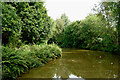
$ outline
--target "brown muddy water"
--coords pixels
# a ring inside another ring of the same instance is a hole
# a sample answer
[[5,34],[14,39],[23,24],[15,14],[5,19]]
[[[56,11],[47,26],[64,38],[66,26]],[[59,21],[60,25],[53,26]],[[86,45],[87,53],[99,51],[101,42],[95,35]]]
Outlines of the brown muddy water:
[[36,68],[32,69],[19,77],[19,79],[22,78],[69,78],[67,79],[72,78],[82,78],[80,79],[85,80],[84,78],[118,78],[119,76],[119,70],[120,72],[119,67],[120,67],[119,63],[119,59],[120,57],[117,55],[113,55],[109,53],[98,51],[85,50],[75,49],[63,49],[62,57],[58,59],[52,61],[47,64],[46,64],[41,67]]

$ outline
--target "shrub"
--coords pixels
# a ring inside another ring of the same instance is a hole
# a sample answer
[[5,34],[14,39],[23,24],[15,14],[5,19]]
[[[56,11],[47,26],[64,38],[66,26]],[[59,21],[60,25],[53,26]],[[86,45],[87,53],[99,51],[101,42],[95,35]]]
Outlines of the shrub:
[[2,79],[5,80],[9,78],[10,79],[16,79],[18,76],[26,71],[27,71],[32,68],[40,66],[43,64],[44,64],[55,58],[57,58],[61,56],[61,52],[62,52],[60,48],[56,45],[54,44],[48,45],[42,44],[40,45],[26,45],[17,49],[6,47],[2,47],[2,71],[3,69],[2,74]]

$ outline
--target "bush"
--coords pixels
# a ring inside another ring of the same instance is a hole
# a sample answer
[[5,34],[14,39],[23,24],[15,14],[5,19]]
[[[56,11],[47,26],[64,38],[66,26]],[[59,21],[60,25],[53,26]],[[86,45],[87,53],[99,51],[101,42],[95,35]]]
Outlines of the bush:
[[1,14],[2,18],[2,42],[5,46],[8,45],[12,46],[13,47],[19,47],[21,46],[23,42],[27,44],[31,43],[34,44],[32,43],[38,44],[42,43],[44,40],[49,39],[52,35],[53,28],[52,30],[53,24],[53,20],[49,17],[47,13],[47,9],[45,8],[44,3],[43,1],[39,2],[3,2],[1,7],[2,9],[2,16]]
[[115,28],[113,27],[107,26],[106,28],[106,22],[98,16],[90,14],[90,15],[86,17],[87,18],[81,21],[77,21],[73,22],[66,27],[65,26],[64,32],[63,32],[56,37],[58,45],[64,48],[78,48],[82,49],[99,50],[113,53],[115,54],[120,52],[119,49],[119,47],[117,41],[117,36],[116,36],[117,34]]
[[7,47],[2,47],[2,71],[3,69],[2,74],[2,78],[3,80],[10,79],[16,79],[18,76],[26,71],[27,71],[32,68],[39,66],[41,66],[41,65],[46,63],[53,59],[57,58],[61,56],[61,52],[62,52],[60,48],[56,45],[53,44],[49,45],[42,44],[40,45],[26,45],[22,47],[18,48],[20,49],[15,49]]

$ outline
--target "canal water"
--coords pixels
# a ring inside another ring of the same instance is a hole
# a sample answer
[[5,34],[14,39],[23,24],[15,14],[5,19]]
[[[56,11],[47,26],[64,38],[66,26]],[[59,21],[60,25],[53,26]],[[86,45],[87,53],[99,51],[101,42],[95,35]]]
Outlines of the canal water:
[[119,76],[119,70],[120,72],[119,67],[120,67],[119,64],[119,59],[120,57],[116,55],[113,55],[109,53],[98,51],[87,50],[73,49],[63,49],[62,57],[58,59],[52,61],[47,64],[46,64],[41,67],[36,68],[32,69],[24,74],[20,76],[22,77],[19,78],[69,78],[67,79],[72,78],[81,78],[81,80],[85,78],[118,78]]

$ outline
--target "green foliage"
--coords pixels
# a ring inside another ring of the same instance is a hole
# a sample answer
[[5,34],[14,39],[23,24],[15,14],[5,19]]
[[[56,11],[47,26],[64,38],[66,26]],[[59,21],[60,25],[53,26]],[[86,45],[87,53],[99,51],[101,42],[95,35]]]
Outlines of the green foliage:
[[2,79],[6,80],[6,79],[10,78],[8,79],[16,79],[19,75],[32,68],[39,66],[41,66],[41,65],[46,63],[53,59],[57,58],[61,56],[61,52],[62,52],[60,48],[57,45],[53,44],[49,45],[45,45],[41,44],[43,45],[30,45],[32,46],[28,45],[30,46],[26,45],[25,46],[18,48],[20,49],[15,49],[7,47],[2,47]]
[[61,19],[64,20],[64,26],[66,26],[70,24],[70,20],[68,19],[68,15],[67,17],[65,13],[61,15]]
[[[51,34],[51,25],[52,25],[50,17],[48,17],[46,8],[43,6],[43,2],[38,3],[37,1],[37,3],[33,2],[34,3],[30,2],[32,3],[16,3],[18,4],[17,7],[18,10],[17,11],[18,15],[20,15],[22,19],[23,26],[22,27],[22,37],[23,41],[27,41],[27,43],[39,43],[43,41],[41,40],[45,40],[48,39],[50,34]],[[26,6],[28,7],[23,8],[22,9],[21,5]],[[22,10],[19,10],[19,6],[20,8],[21,6]]]
[[2,3],[2,43],[6,44],[10,44],[9,40],[15,39],[12,41],[14,42],[13,45],[16,45],[20,43],[21,42],[16,42],[19,40],[21,32],[20,19],[20,17],[16,14],[15,10],[16,11],[15,7],[14,7],[10,4],[6,5],[8,4]]
[[68,15],[67,17],[65,13],[60,16],[62,17],[58,19],[57,18],[55,22],[54,20],[53,27],[52,31],[53,29],[52,33],[53,31],[53,36],[49,39],[48,43],[53,43],[53,42],[57,44],[58,41],[56,41],[60,39],[58,39],[59,37],[59,36],[63,35],[63,33],[66,27],[70,24],[70,20],[68,19]]
[[56,28],[55,26],[56,30],[56,32],[54,33],[59,34],[64,30],[65,25],[64,27],[64,23],[65,23],[63,19],[57,19],[56,22]]
[[[120,1],[110,2],[104,2],[104,1],[100,3],[100,7],[96,8],[95,10],[97,13],[97,15],[102,15],[102,17],[104,17],[107,22],[106,26],[110,27],[114,27],[116,30],[116,43],[119,48],[120,48]],[[120,54],[120,50],[118,50],[119,55]]]
[[[75,21],[77,22],[74,22],[66,27],[64,33],[58,36],[58,40],[56,41],[58,41],[58,45],[61,45],[61,47],[67,47],[71,48],[71,47],[75,46],[76,42],[77,35],[76,37],[75,34],[76,36],[76,32],[80,22],[79,21]],[[77,46],[77,45],[76,44],[76,46]]]
[[78,48],[89,49],[96,50],[100,50],[112,52],[116,52],[118,50],[118,46],[116,44],[116,32],[114,27],[109,27],[104,24],[106,24],[106,20],[105,19],[100,17],[100,16],[90,14],[85,20],[72,22],[72,24],[68,25],[65,29],[65,30],[61,36],[57,36],[59,37],[58,40],[58,45],[62,46],[60,47]]
[[7,44],[13,47],[17,47],[16,46],[20,47],[21,44],[22,46],[22,42],[24,42],[28,44],[30,43],[34,44],[33,43],[39,44],[46,41],[47,40],[51,37],[52,33],[52,28],[53,22],[49,16],[47,15],[47,11],[45,7],[43,6],[44,2],[4,2],[2,5],[2,29],[3,41],[2,41],[5,46]]
[[46,63],[55,58],[57,58],[61,56],[61,50],[58,46],[53,44],[49,45],[45,44],[39,45],[24,45],[27,44],[38,44],[45,43],[53,36],[54,32],[54,21],[47,15],[47,11],[44,5],[44,2],[3,2],[2,5],[2,44],[9,47],[3,47],[2,50],[2,60],[3,58],[2,65],[3,73],[2,75],[3,79],[16,79],[16,77],[28,70],[35,67],[39,66]]

